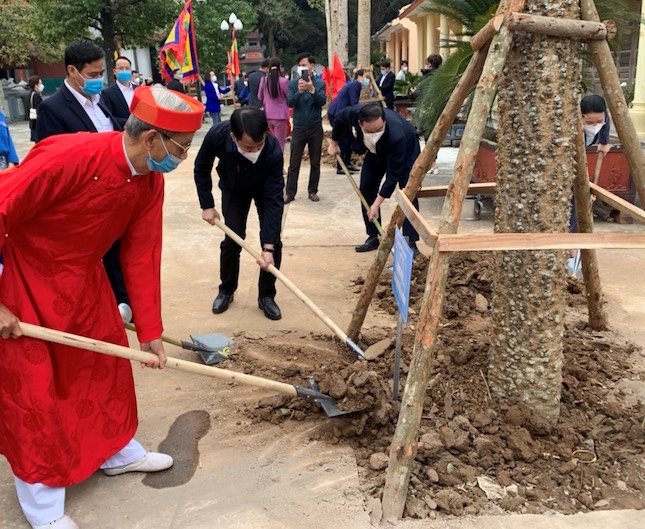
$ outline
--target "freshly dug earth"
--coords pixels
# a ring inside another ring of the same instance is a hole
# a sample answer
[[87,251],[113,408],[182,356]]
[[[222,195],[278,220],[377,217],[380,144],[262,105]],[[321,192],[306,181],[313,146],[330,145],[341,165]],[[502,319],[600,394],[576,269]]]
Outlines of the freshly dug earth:
[[[568,281],[568,308],[564,352],[565,359],[560,419],[554,428],[524,407],[497,401],[490,396],[486,380],[489,342],[492,256],[464,254],[452,259],[444,304],[444,311],[420,429],[418,449],[408,491],[405,516],[422,518],[438,516],[503,512],[541,513],[551,511],[567,513],[600,509],[645,509],[645,403],[635,397],[621,380],[641,381],[644,374],[633,371],[633,359],[642,352],[612,332],[592,332],[585,327],[586,307],[581,282]],[[268,397],[248,407],[246,412],[257,421],[303,420],[318,424],[314,436],[332,443],[347,443],[354,448],[365,496],[381,499],[390,445],[398,417],[399,403],[392,403],[394,343],[374,361],[357,360],[355,354],[338,341],[322,335],[295,335],[265,336],[251,331],[236,338],[235,355],[221,366],[306,387],[308,378],[319,382],[320,390],[338,399],[339,407],[357,412],[328,420],[318,404],[281,395]],[[419,310],[426,279],[428,260],[416,259],[413,271],[409,326],[404,330],[399,395],[402,395],[414,340],[414,319]],[[364,348],[394,335],[395,304],[390,287],[391,276],[385,273],[378,287],[371,309],[381,311],[389,327],[364,330],[359,345]],[[357,293],[363,281],[360,277],[354,284]]]

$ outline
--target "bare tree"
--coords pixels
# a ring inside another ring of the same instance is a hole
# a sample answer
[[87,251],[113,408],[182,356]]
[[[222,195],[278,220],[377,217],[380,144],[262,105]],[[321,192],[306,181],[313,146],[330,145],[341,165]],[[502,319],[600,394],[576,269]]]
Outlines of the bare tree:
[[348,65],[348,4],[347,0],[329,0],[330,7],[331,29],[331,42],[330,65],[332,64],[333,52],[337,53],[340,61],[343,66]]
[[[567,232],[573,183],[575,176],[575,160],[578,104],[577,89],[580,82],[580,42],[569,39],[559,39],[530,34],[516,34],[506,64],[499,88],[498,170],[495,221],[495,232]],[[562,377],[566,277],[565,268],[565,251],[500,251],[494,273],[493,326],[489,372],[490,387],[498,398],[514,403],[525,403],[552,423],[558,420]],[[525,12],[559,18],[579,19],[579,3],[560,0],[526,0]]]
[[358,0],[357,40],[357,65],[363,68],[369,68],[371,61],[370,49],[371,31],[370,17],[371,5],[371,0]]

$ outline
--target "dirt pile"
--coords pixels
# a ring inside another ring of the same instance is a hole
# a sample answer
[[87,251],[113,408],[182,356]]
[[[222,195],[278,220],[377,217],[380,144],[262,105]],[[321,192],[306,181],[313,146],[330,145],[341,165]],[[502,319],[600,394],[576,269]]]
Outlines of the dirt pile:
[[[418,449],[411,477],[405,515],[418,518],[509,511],[527,513],[554,511],[568,513],[598,509],[645,508],[645,405],[621,381],[641,381],[643,374],[632,371],[633,357],[639,353],[636,348],[611,332],[592,332],[584,327],[585,300],[579,282],[568,282],[568,314],[565,335],[563,385],[560,422],[553,428],[525,407],[508,405],[491,397],[486,379],[490,336],[491,258],[466,254],[452,260],[443,316],[420,429]],[[400,406],[391,400],[394,359],[394,343],[375,361],[359,361],[347,347],[324,336],[318,336],[266,337],[261,346],[270,350],[270,358],[259,353],[257,340],[240,337],[236,356],[227,367],[304,386],[311,377],[319,382],[320,390],[337,398],[341,408],[361,411],[327,421],[316,403],[284,396],[269,397],[246,409],[254,419],[275,422],[293,419],[318,422],[315,436],[332,443],[347,443],[354,447],[365,495],[381,498],[390,445]],[[416,260],[410,294],[412,314],[418,313],[426,280],[427,260]],[[391,279],[384,274],[371,308],[392,315],[396,310],[389,283]],[[414,315],[404,333],[399,394],[403,391],[414,340]],[[360,345],[365,347],[395,334],[391,328],[365,329]],[[356,280],[357,291],[363,280]]]

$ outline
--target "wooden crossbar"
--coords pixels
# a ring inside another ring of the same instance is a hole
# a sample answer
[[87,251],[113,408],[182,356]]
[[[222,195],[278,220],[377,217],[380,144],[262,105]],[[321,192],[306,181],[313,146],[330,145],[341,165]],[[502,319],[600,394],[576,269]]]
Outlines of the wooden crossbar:
[[[420,188],[416,196],[420,198],[435,197],[442,197],[446,195],[448,190],[449,185],[440,185],[438,186],[425,186]],[[496,187],[495,183],[471,183],[468,188],[467,195],[479,194],[495,194]]]
[[592,182],[589,182],[591,192],[598,198],[609,205],[630,216],[638,222],[645,223],[645,211],[632,204]]
[[395,189],[394,198],[406,217],[419,234],[420,238],[427,244],[433,247],[437,239],[437,235],[432,230],[425,220],[416,209],[412,203],[400,189]]
[[645,234],[635,233],[501,233],[499,234],[438,234],[438,248],[440,252],[489,251],[512,250],[536,250],[559,249],[567,250],[576,248],[583,249],[634,249],[645,248]]

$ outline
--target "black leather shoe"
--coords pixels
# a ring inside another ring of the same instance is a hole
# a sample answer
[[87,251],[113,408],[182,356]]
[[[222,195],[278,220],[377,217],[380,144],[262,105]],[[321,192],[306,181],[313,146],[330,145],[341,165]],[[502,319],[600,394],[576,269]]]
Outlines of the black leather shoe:
[[352,164],[351,163],[348,167],[349,171],[352,172],[360,172],[361,170],[360,168]]
[[281,312],[274,299],[268,296],[266,296],[259,299],[258,302],[259,308],[262,309],[265,315],[268,319],[275,320],[281,320]]
[[413,258],[415,258],[419,256],[421,252],[420,252],[415,241],[413,241],[409,243],[409,246],[413,253]]
[[219,314],[225,312],[234,299],[234,294],[228,294],[221,292],[219,292],[214,301],[212,307],[212,313]]
[[284,204],[288,204],[291,202],[295,199],[294,196],[290,195],[291,194],[286,194],[284,197]]
[[379,241],[377,237],[368,237],[364,243],[355,247],[355,252],[366,252],[376,250],[379,246]]

